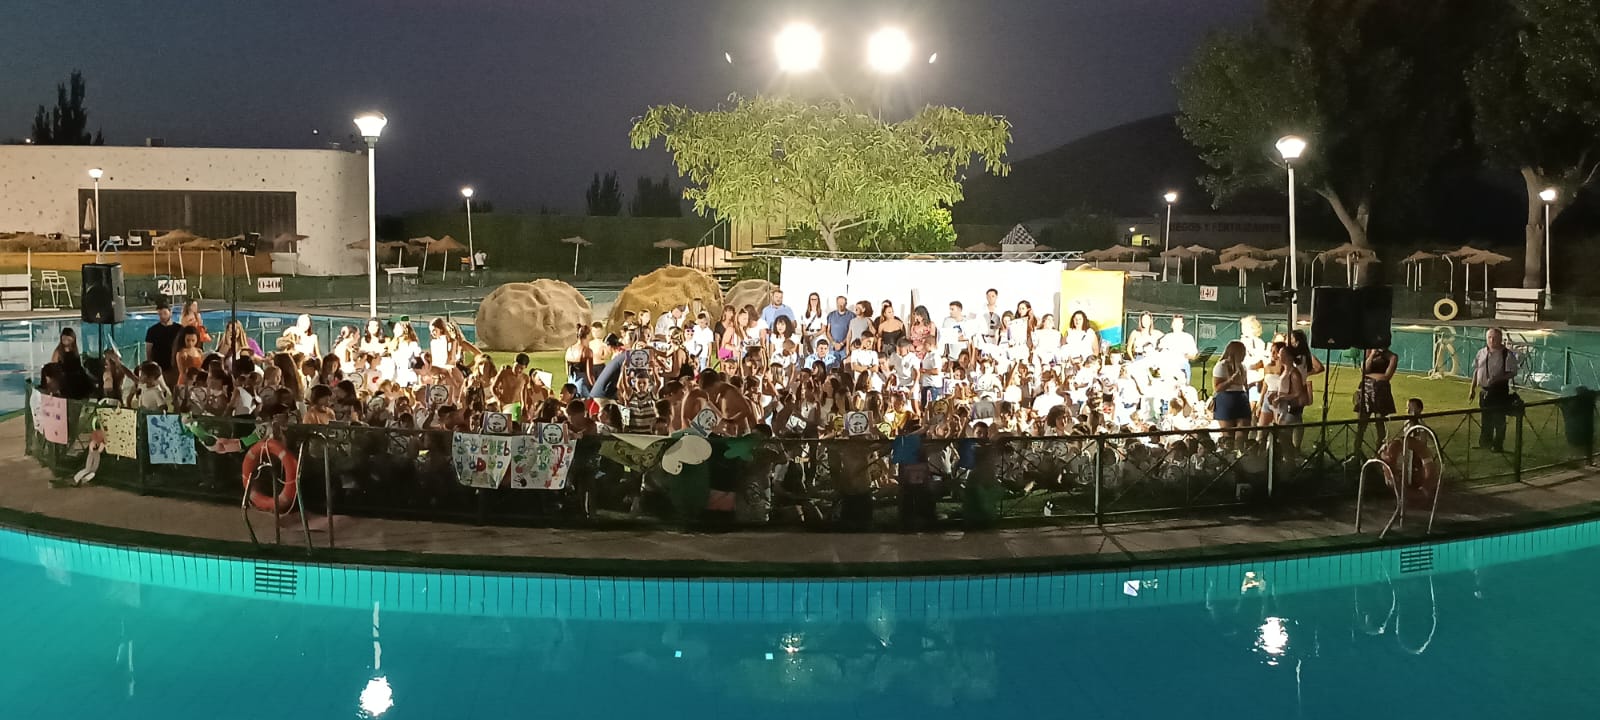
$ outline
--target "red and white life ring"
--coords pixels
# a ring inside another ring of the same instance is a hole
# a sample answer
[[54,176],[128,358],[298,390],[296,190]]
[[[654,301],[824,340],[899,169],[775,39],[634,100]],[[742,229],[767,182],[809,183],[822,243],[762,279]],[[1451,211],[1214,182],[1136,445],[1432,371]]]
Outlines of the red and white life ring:
[[[292,508],[297,498],[298,460],[279,439],[274,438],[256,444],[249,449],[243,460],[242,479],[250,504],[256,509],[268,512],[286,512]],[[284,475],[283,486],[275,498],[253,487],[252,482],[260,465],[269,454],[280,464]]]

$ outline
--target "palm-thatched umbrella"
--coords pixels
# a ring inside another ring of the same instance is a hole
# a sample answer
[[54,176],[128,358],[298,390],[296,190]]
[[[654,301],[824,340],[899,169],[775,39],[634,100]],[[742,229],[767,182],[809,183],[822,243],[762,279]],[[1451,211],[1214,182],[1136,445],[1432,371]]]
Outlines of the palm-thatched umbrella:
[[[1480,251],[1474,254],[1465,255],[1462,259],[1464,265],[1483,265],[1483,278],[1484,278],[1482,290],[1487,298],[1488,284],[1488,272],[1490,267],[1511,261],[1510,257],[1490,251]],[[1468,272],[1467,291],[1470,292],[1470,274]]]
[[668,238],[656,242],[651,245],[657,249],[668,249],[668,264],[672,265],[673,251],[686,248],[687,244],[681,241],[672,238]]
[[404,251],[411,247],[406,241],[380,241],[376,243],[379,253],[394,253],[397,261],[403,266]]
[[1163,278],[1168,277],[1168,269],[1170,261],[1177,260],[1179,265],[1179,280],[1181,283],[1181,269],[1183,261],[1195,258],[1196,254],[1187,247],[1179,246],[1166,250],[1159,254],[1163,265]]
[[1350,243],[1346,243],[1318,255],[1318,260],[1325,263],[1332,261],[1347,265],[1347,286],[1354,287],[1359,279],[1358,267],[1378,260],[1376,254],[1369,249]]
[[[201,238],[196,238],[183,243],[179,247],[179,252],[186,250],[200,251],[200,267],[198,271],[200,277],[197,289],[203,294],[205,251],[216,250],[219,254],[219,271],[225,263],[225,248],[226,244],[224,240]],[[246,267],[248,273],[248,265]]]
[[1223,263],[1214,265],[1213,269],[1217,271],[1237,271],[1239,275],[1239,285],[1242,289],[1247,283],[1246,272],[1268,269],[1279,265],[1279,260],[1253,257],[1245,255],[1238,255]]
[[[1468,244],[1454,250],[1442,253],[1441,257],[1451,264],[1449,289],[1453,294],[1453,266],[1458,261],[1462,261],[1467,257],[1485,252],[1485,251]],[[1464,267],[1464,278],[1469,292],[1470,289],[1470,272]]]
[[[1216,250],[1198,245],[1192,245],[1184,248],[1191,253],[1191,258],[1195,261],[1194,268],[1194,284],[1198,285],[1198,271],[1200,258],[1206,255],[1216,254]],[[1181,275],[1181,264],[1180,266],[1180,277]]]
[[448,257],[448,252],[465,252],[469,249],[449,235],[445,236],[428,244],[425,249],[426,254],[440,254],[446,257],[442,260],[443,268],[441,279],[447,277],[449,264]]
[[295,255],[291,273],[294,277],[298,275],[298,245],[309,237],[284,231],[265,243],[270,248],[269,252],[288,252]]
[[574,236],[561,239],[560,242],[574,246],[574,257],[573,274],[577,277],[579,256],[583,246],[587,246],[593,244],[580,236]]
[[989,244],[980,242],[962,249],[963,252],[974,253],[991,253],[998,252],[999,248]]
[[1423,279],[1423,262],[1439,259],[1440,255],[1419,250],[1399,261],[1406,267],[1406,281],[1408,286],[1420,291]]
[[1289,274],[1291,268],[1297,272],[1300,265],[1305,264],[1309,270],[1314,267],[1317,253],[1307,250],[1300,250],[1296,252],[1297,257],[1293,261],[1289,260],[1290,248],[1284,246],[1267,250],[1263,253],[1263,257],[1271,259],[1277,259],[1285,261],[1283,275],[1283,282],[1285,286],[1290,285]]
[[[179,250],[183,243],[199,238],[188,231],[179,229],[165,233],[152,239],[152,246],[153,250],[166,253],[167,267],[167,275],[172,276],[171,262],[172,253]],[[178,252],[179,268],[179,276],[186,276],[183,267],[183,260],[181,252]]]
[[1268,257],[1266,250],[1255,246],[1243,243],[1240,243],[1224,249],[1220,251],[1219,259],[1225,263],[1239,257],[1262,258]]
[[437,241],[431,236],[420,236],[422,237],[412,238],[405,241],[407,245],[407,249],[416,251],[417,254],[421,256],[420,271],[425,273],[426,269],[426,263],[429,246]]

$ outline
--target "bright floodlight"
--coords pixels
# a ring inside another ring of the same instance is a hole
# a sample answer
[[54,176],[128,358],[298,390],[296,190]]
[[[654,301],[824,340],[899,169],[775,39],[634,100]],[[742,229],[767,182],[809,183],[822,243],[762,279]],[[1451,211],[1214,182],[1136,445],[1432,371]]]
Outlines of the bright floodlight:
[[473,197],[474,193],[474,188],[470,187],[463,187],[460,192],[464,198],[469,198]]
[[869,65],[874,71],[885,74],[891,74],[899,72],[908,64],[912,54],[911,41],[904,31],[897,28],[884,28],[873,34],[868,40],[867,57]]
[[775,37],[774,50],[781,70],[790,73],[802,73],[817,69],[820,65],[823,50],[822,37],[814,26],[798,21],[787,26]]
[[1276,149],[1285,160],[1294,160],[1300,158],[1306,149],[1308,144],[1306,140],[1298,136],[1292,135],[1286,135],[1278,140],[1276,144]]
[[369,112],[356,117],[354,121],[363,137],[370,141],[375,141],[381,134],[387,123],[386,117],[382,113],[376,112]]
[[103,174],[103,170],[100,168],[93,168],[88,171],[89,176],[93,179],[97,180],[102,178]]
[[1553,203],[1558,199],[1559,194],[1556,188],[1551,187],[1545,189],[1539,193],[1539,196],[1542,201],[1546,203]]
[[1179,194],[1175,191],[1169,191],[1163,196],[1166,203],[1173,204],[1177,202],[1179,198]]

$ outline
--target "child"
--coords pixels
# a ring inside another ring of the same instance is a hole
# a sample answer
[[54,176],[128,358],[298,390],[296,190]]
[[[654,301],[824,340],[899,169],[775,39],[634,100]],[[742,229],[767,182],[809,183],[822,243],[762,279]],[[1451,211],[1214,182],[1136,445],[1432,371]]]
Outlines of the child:
[[127,407],[153,412],[164,412],[172,405],[172,396],[162,376],[162,371],[159,365],[152,361],[146,361],[139,366],[137,383],[130,391],[125,403]]
[[899,434],[891,442],[891,460],[896,464],[900,499],[900,523],[903,531],[918,532],[930,527],[936,520],[933,492],[929,484],[930,476],[924,445],[924,433],[917,417],[912,415],[906,418]]
[[651,433],[660,414],[656,411],[656,404],[658,399],[654,376],[649,374],[634,374],[629,378],[628,383],[623,390],[622,400],[628,410],[626,425],[626,433]]
[[302,419],[302,424],[313,425],[325,425],[330,423],[334,420],[333,403],[333,392],[328,386],[319,384],[312,387],[310,393],[309,406],[306,410]]

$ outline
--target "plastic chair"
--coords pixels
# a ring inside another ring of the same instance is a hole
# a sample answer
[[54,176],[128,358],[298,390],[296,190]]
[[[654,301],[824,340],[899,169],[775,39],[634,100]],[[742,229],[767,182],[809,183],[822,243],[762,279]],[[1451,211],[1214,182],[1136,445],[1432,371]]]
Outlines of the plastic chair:
[[60,294],[65,294],[68,308],[75,307],[70,288],[65,277],[58,270],[40,270],[41,293],[49,293],[51,305],[51,309],[59,309],[61,306],[59,298]]

